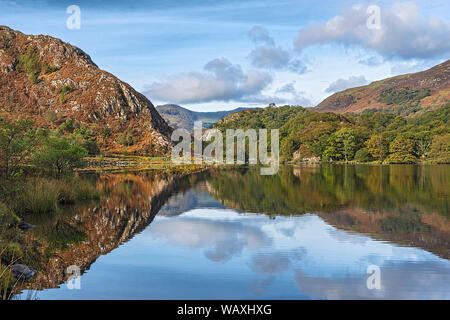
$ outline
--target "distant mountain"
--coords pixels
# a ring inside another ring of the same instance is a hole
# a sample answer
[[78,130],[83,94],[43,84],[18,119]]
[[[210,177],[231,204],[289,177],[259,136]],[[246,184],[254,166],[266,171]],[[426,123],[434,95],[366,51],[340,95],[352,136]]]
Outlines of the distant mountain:
[[423,109],[435,109],[450,101],[450,60],[449,60],[430,69],[420,72],[402,75],[374,82],[368,85],[349,89],[336,93],[327,98],[313,109],[319,112],[333,112],[337,113],[354,112],[359,113],[365,110],[371,109],[395,111],[403,115],[407,115]]
[[228,115],[233,113],[251,109],[252,108],[238,108],[231,110],[227,111],[207,112],[198,112],[192,111],[177,105],[171,104],[164,105],[158,106],[157,105],[156,109],[159,113],[172,128],[183,128],[189,131],[193,129],[195,121],[202,121],[204,127],[209,127],[215,123],[219,120]]
[[130,135],[134,141],[132,146],[127,147],[128,152],[155,154],[164,154],[171,148],[170,135],[172,130],[147,98],[111,74],[98,68],[89,55],[78,48],[53,37],[42,35],[27,35],[4,26],[0,26],[0,119],[13,120],[25,117],[31,119],[36,127],[57,128],[68,119],[88,127],[93,133],[102,152],[121,153],[125,147],[118,142],[121,135]]

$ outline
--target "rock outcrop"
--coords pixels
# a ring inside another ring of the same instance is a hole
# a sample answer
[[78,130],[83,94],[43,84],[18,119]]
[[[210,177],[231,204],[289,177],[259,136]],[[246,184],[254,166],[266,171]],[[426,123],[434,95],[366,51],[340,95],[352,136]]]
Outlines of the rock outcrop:
[[41,35],[27,35],[4,26],[0,26],[0,117],[10,119],[21,117],[27,117],[33,120],[37,126],[55,128],[69,118],[87,126],[96,133],[98,143],[102,151],[111,152],[122,152],[124,147],[118,143],[118,136],[131,133],[135,142],[133,146],[127,147],[127,151],[137,153],[160,154],[166,153],[171,147],[169,136],[172,130],[147,98],[111,74],[98,68],[89,55],[80,49],[53,37]]

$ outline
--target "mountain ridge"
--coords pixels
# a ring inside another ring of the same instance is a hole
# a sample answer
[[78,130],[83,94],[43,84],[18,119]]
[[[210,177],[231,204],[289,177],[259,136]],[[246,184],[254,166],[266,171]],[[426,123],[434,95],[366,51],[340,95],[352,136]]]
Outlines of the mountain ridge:
[[215,123],[224,117],[230,114],[242,111],[253,109],[254,108],[237,108],[232,110],[224,111],[202,112],[193,111],[175,104],[168,104],[164,105],[160,105],[156,106],[156,109],[161,115],[169,124],[173,129],[180,128],[190,131],[193,129],[195,121],[202,121],[204,126],[208,127]]
[[446,103],[450,102],[450,60],[446,61],[431,68],[420,72],[406,74],[375,81],[367,85],[348,89],[332,94],[312,109],[319,112],[333,112],[340,113],[353,112],[360,113],[368,109],[384,110],[388,108],[395,109],[401,108],[407,112],[414,112],[421,109],[435,109]]

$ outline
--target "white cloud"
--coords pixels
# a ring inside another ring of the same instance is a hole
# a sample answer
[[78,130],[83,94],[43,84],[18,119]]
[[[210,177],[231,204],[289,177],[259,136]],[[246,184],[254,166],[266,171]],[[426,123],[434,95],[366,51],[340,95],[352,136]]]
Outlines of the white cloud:
[[275,40],[271,37],[266,29],[260,26],[255,26],[250,30],[249,35],[253,42],[258,45],[252,50],[248,56],[253,66],[258,68],[280,70],[287,70],[295,73],[302,74],[307,71],[306,65],[301,61],[293,57],[291,52],[275,44]]
[[344,90],[350,88],[364,85],[368,83],[368,82],[363,75],[359,76],[352,76],[347,79],[339,79],[331,83],[328,88],[325,89],[326,92],[331,93],[332,93]]
[[240,65],[234,64],[224,58],[211,60],[204,67],[205,72],[193,72],[176,75],[162,82],[154,82],[145,92],[150,98],[175,103],[197,103],[213,101],[225,101],[246,99],[246,97],[260,94],[272,81],[272,77],[269,73],[253,70],[244,72]]
[[280,47],[276,46],[260,46],[251,51],[249,56],[253,65],[259,68],[273,68],[277,69],[285,67],[289,63],[291,59],[289,52],[288,52]]
[[377,52],[385,58],[399,57],[405,59],[417,58],[426,59],[436,57],[442,57],[450,52],[450,23],[438,17],[423,17],[420,13],[419,7],[413,2],[394,4],[391,8],[381,8],[380,29],[372,29],[367,27],[367,21],[369,17],[364,6],[351,8],[343,11],[341,15],[335,17],[324,23],[314,23],[300,30],[294,42],[296,50],[301,51],[308,46],[332,43],[338,43],[348,46],[359,46]]

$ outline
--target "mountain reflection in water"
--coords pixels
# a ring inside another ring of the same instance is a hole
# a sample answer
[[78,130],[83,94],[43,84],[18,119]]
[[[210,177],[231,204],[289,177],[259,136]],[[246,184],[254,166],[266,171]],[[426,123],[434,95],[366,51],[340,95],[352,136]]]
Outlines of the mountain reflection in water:
[[[450,299],[450,227],[449,214],[450,166],[285,166],[274,176],[260,176],[257,168],[233,170],[216,170],[180,178],[151,173],[90,177],[102,194],[102,199],[99,203],[37,221],[33,236],[46,245],[45,231],[63,222],[86,234],[86,240],[56,248],[38,273],[16,298],[23,298],[35,289],[37,299],[342,299],[374,298],[395,299]],[[64,281],[66,267],[77,264],[83,272],[80,290],[69,290]],[[379,266],[381,273],[381,289],[368,289],[366,283],[368,277],[367,268],[371,265]]]

